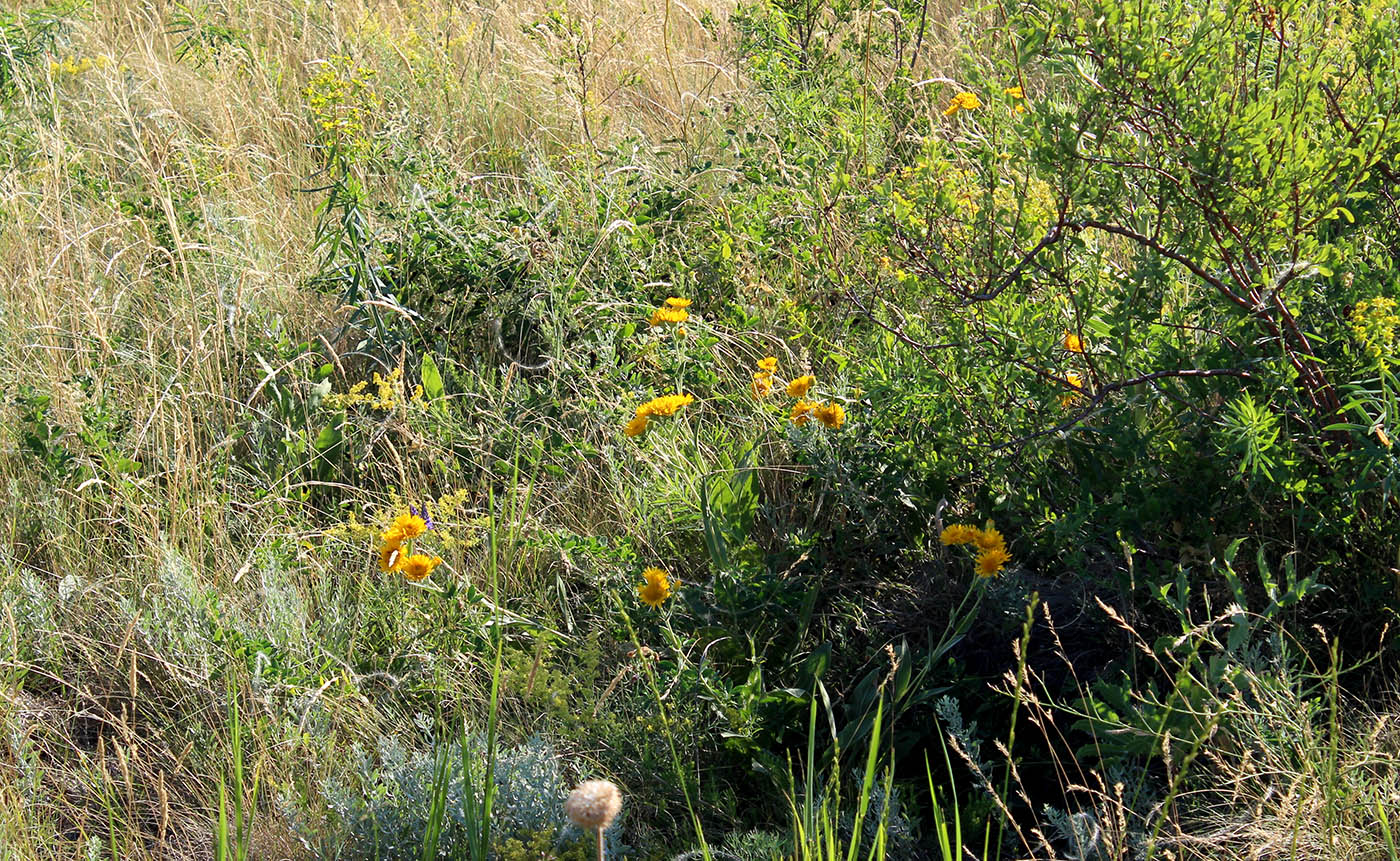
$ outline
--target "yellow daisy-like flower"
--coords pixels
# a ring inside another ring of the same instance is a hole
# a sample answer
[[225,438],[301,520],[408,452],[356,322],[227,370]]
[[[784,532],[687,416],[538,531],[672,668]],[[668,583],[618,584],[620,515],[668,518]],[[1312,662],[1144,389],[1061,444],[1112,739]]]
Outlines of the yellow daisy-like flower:
[[665,324],[680,324],[689,319],[689,313],[682,308],[675,308],[667,306],[655,310],[649,320],[649,325],[654,327]]
[[1071,352],[1078,353],[1083,353],[1085,350],[1083,339],[1077,334],[1066,330],[1062,339],[1062,343],[1065,349]]
[[980,532],[976,527],[963,524],[953,524],[944,528],[940,534],[940,542],[946,546],[967,544],[975,541]]
[[671,395],[658,397],[638,407],[635,415],[640,418],[645,417],[670,416],[675,414],[678,410],[694,401],[693,396],[686,394]]
[[428,529],[424,518],[412,513],[407,513],[396,516],[389,529],[385,534],[385,540],[389,541],[389,533],[396,533],[401,536],[401,540],[409,540],[419,537]]
[[752,386],[752,390],[755,397],[761,398],[766,397],[772,394],[774,386],[773,381],[773,374],[761,371],[753,373]]
[[645,582],[638,587],[638,594],[641,601],[654,609],[658,609],[673,593],[674,589],[679,586],[680,581],[671,579],[664,570],[654,567],[649,567],[643,573]]
[[407,580],[411,582],[417,582],[426,578],[443,560],[439,557],[431,557],[424,554],[411,554],[402,559],[399,565],[399,569]]
[[635,437],[643,434],[647,431],[649,424],[649,420],[648,416],[642,415],[638,415],[628,422],[624,429],[625,436],[630,437]]
[[811,375],[804,375],[790,381],[786,389],[788,396],[795,398],[802,398],[806,396],[811,387],[815,382],[815,377]]
[[386,543],[381,545],[379,552],[379,567],[382,572],[388,572],[396,570],[400,567],[404,559],[404,555],[398,542]]
[[757,362],[757,366],[760,371],[770,374],[775,373],[778,362],[778,358],[769,356],[762,359]]
[[950,103],[944,112],[944,116],[951,116],[962,110],[970,111],[981,107],[980,99],[974,94],[970,92],[960,92],[954,96]]
[[995,547],[983,551],[977,556],[976,565],[978,575],[984,578],[989,578],[997,575],[1011,558],[1008,552],[1002,547]]
[[670,297],[665,300],[665,306],[677,309],[683,309],[687,308],[692,304],[692,300],[679,297]]
[[1006,544],[1003,535],[994,526],[989,525],[985,530],[977,530],[972,542],[983,552],[999,548],[1004,549]]
[[791,420],[798,426],[806,425],[810,421],[813,411],[817,408],[818,404],[804,400],[799,400],[792,408],[790,415]]
[[825,426],[832,429],[839,429],[845,421],[845,412],[842,406],[834,402],[829,402],[818,406],[813,411],[813,415]]
[[1019,85],[1003,89],[1004,94],[1010,96],[1014,99],[1020,100],[1024,98],[1024,89]]

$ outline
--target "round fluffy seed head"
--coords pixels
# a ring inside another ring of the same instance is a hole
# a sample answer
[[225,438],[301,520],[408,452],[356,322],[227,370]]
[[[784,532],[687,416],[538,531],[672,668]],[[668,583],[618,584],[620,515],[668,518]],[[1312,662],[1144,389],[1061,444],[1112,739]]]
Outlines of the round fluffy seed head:
[[614,783],[604,780],[590,780],[582,783],[571,792],[564,804],[565,813],[573,823],[586,830],[607,828],[620,811],[621,803],[621,795],[619,789]]

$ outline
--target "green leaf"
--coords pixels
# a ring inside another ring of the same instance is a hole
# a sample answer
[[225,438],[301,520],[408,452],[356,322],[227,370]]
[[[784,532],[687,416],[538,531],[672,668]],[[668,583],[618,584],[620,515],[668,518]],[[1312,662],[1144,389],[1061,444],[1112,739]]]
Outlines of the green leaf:
[[438,368],[430,353],[424,353],[420,369],[420,380],[425,398],[432,401],[442,397],[444,393],[444,384]]

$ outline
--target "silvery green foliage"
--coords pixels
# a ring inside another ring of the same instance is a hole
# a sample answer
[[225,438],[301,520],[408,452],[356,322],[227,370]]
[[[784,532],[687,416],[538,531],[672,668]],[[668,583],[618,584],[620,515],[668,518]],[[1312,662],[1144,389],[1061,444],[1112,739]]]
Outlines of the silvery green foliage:
[[[356,861],[418,861],[433,795],[434,768],[441,749],[409,750],[397,738],[381,738],[375,755],[357,746],[350,753],[353,775],[349,781],[328,781],[323,786],[324,799],[340,824],[338,833],[325,838],[325,829],[302,823],[301,832],[319,835],[312,848],[322,857]],[[547,742],[535,736],[516,748],[498,748],[495,766],[496,797],[492,818],[493,844],[510,837],[552,831],[561,842],[578,836],[578,831],[564,817],[562,804],[567,792],[557,755]],[[438,857],[445,859],[465,858],[468,823],[463,816],[463,798],[468,786],[463,778],[460,742],[453,742],[446,751],[451,764],[444,822]],[[611,857],[621,858],[626,849],[620,842],[620,819],[606,834]],[[475,767],[484,770],[484,739],[478,738],[471,741]]]
[[984,775],[990,773],[990,769],[982,759],[980,753],[980,740],[977,736],[978,727],[975,721],[968,725],[964,725],[957,700],[950,696],[946,695],[939,698],[935,704],[935,711],[944,731],[956,741],[958,745]]
[[756,830],[728,835],[723,844],[722,850],[726,856],[731,857],[737,861],[775,861],[789,856],[788,843],[782,836],[772,832]]

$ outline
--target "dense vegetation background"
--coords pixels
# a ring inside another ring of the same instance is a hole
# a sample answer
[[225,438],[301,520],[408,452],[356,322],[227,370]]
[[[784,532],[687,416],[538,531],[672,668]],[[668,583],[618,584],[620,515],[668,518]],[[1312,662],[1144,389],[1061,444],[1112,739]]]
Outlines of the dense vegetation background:
[[983,4],[527,0],[79,0],[9,4],[0,14],[0,524],[0,858],[593,858],[594,847],[559,808],[576,779],[606,776],[624,789],[623,815],[605,836],[609,857],[638,859],[1395,858],[1400,791],[1394,712],[1400,454],[1400,13],[1392,0],[1023,0]]

